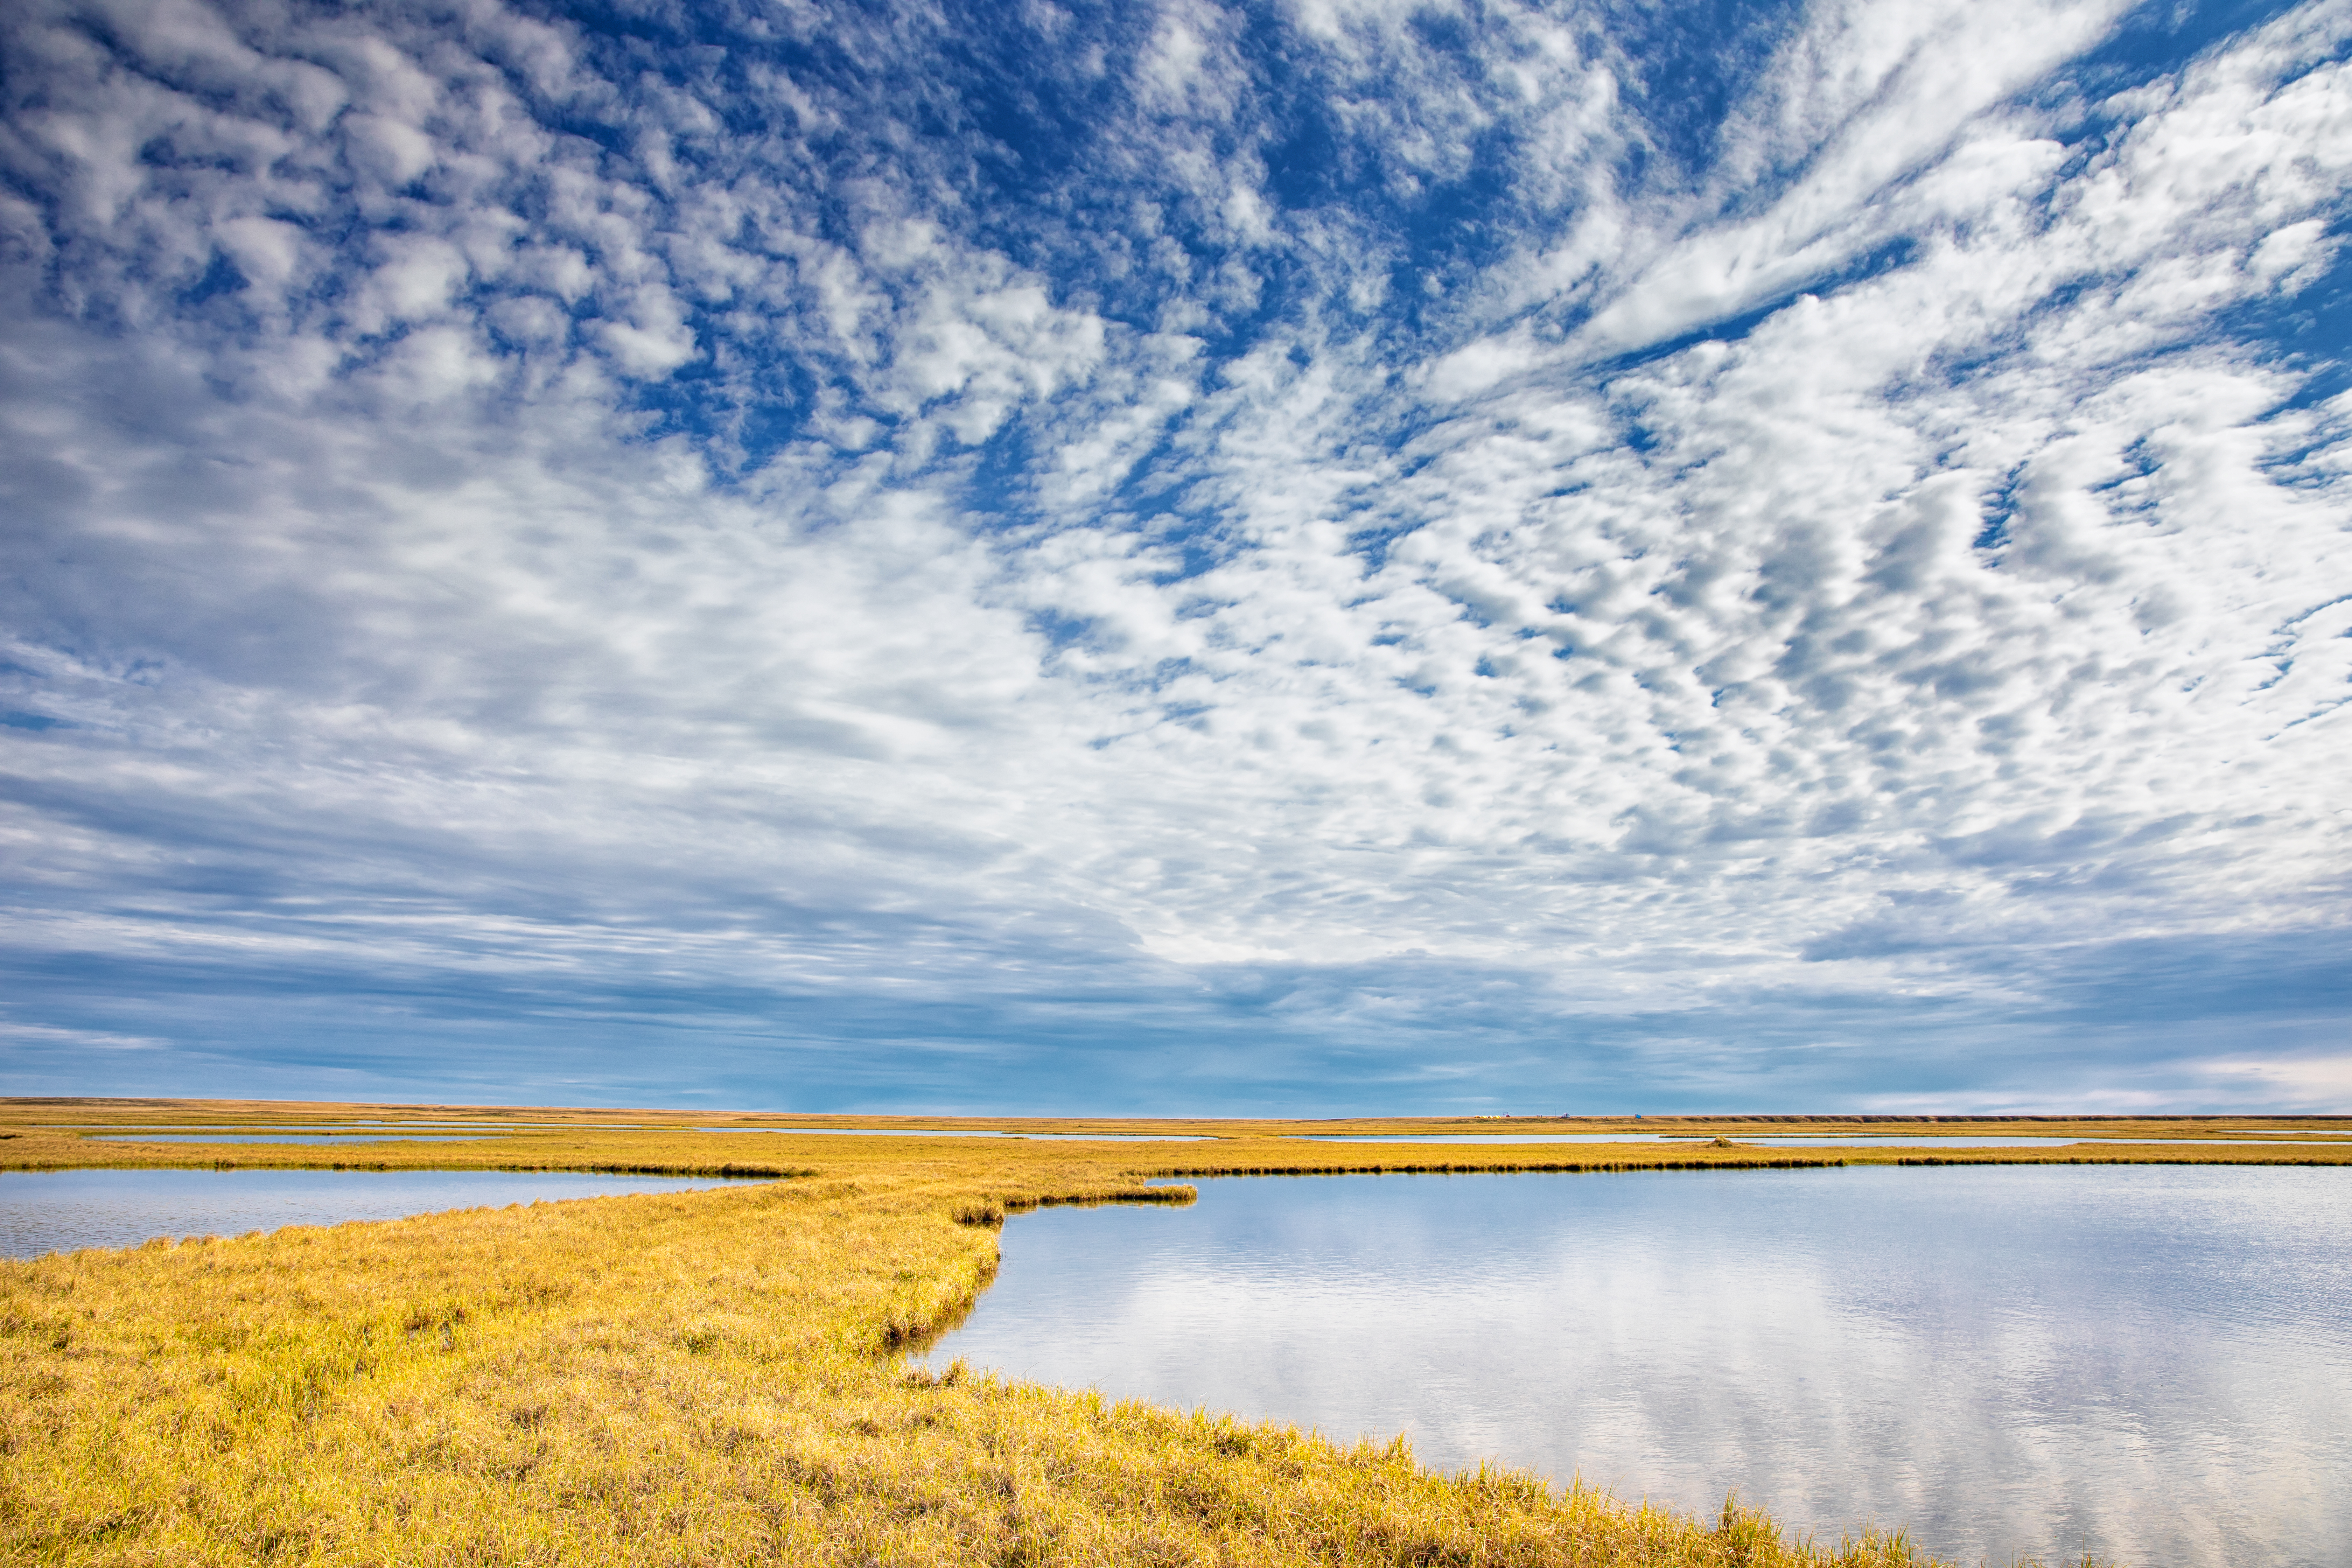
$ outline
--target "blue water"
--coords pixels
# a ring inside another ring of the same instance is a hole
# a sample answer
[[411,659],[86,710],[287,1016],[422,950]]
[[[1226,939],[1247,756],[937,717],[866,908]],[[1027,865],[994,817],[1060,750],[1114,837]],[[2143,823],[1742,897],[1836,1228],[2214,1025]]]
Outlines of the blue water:
[[[1727,1133],[1733,1142],[1752,1146],[1833,1148],[1837,1147],[2010,1148],[2074,1146],[2085,1143],[2111,1143],[2178,1145],[2213,1142],[2294,1143],[2300,1140],[2233,1134],[2195,1139],[2119,1136],[2068,1137],[1980,1135],[1782,1134],[1747,1135]],[[1342,1134],[1308,1135],[1302,1141],[1330,1143],[1428,1144],[1663,1143],[1694,1148],[1710,1144],[1714,1134],[1586,1133],[1359,1135]]]
[[[1359,1135],[1337,1134],[1308,1136],[1307,1142],[1335,1143],[1437,1144],[1657,1143],[1697,1148],[1711,1143],[1714,1134],[1588,1133]],[[1939,1135],[1903,1136],[1822,1134],[1818,1135],[1732,1135],[1732,1141],[1744,1145],[1837,1147],[1912,1145],[1926,1147],[2040,1147],[2063,1146],[2082,1141],[2070,1138]]]
[[696,1131],[709,1132],[761,1132],[799,1135],[896,1137],[981,1138],[1046,1141],[1123,1142],[1210,1142],[1209,1135],[1151,1133],[1076,1133],[1027,1132],[991,1130],[877,1129],[772,1127],[701,1127]]
[[195,1132],[212,1131],[344,1131],[380,1129],[463,1129],[505,1131],[517,1129],[578,1130],[642,1129],[655,1124],[577,1123],[573,1122],[487,1121],[478,1120],[458,1121],[355,1121],[315,1123],[254,1122],[184,1123],[37,1123],[51,1130],[83,1131],[96,1130],[121,1131]]
[[[336,1128],[285,1128],[264,1131],[184,1131],[87,1133],[86,1142],[110,1142],[323,1144],[364,1142],[451,1142],[504,1136],[519,1131],[551,1130],[543,1124],[489,1127],[473,1124],[471,1131],[380,1131],[363,1125],[342,1124]],[[1919,1147],[2054,1147],[2087,1142],[2181,1144],[2209,1141],[2120,1137],[2089,1139],[2020,1136],[1792,1134],[1738,1137],[1734,1142],[1755,1146],[1807,1147],[1915,1146]],[[1694,1134],[1582,1133],[1404,1135],[1308,1135],[1300,1141],[1327,1143],[1417,1144],[1665,1143],[1687,1146],[1705,1146],[1711,1138]],[[973,1138],[1103,1142],[1205,1142],[1211,1136],[1160,1133],[1053,1133],[973,1130],[706,1127],[695,1131],[709,1132],[762,1132],[792,1135]],[[2295,1142],[2250,1135],[2225,1140],[2239,1142]]]
[[[2056,1147],[2088,1142],[2179,1144],[2206,1142],[2210,1140],[2106,1137],[2100,1138],[1981,1135],[1763,1134],[1754,1136],[1734,1135],[1734,1142],[1754,1146],[1815,1147],[1912,1146],[1924,1148]],[[1713,1134],[1627,1132],[1354,1134],[1305,1134],[1296,1141],[1318,1143],[1502,1145],[1512,1144],[1662,1143],[1696,1147],[1710,1143]],[[1213,1136],[1162,1133],[1048,1133],[993,1130],[704,1127],[696,1130],[708,1132],[767,1132],[796,1135],[1012,1139],[1108,1142],[1214,1142]],[[2247,1135],[2223,1141],[2240,1142],[2273,1141]]]
[[1043,1210],[1006,1222],[1002,1271],[967,1322],[931,1352],[1041,1381],[1318,1427],[1338,1438],[1406,1433],[1423,1462],[1452,1468],[1489,1458],[1709,1513],[1733,1488],[1795,1530],[1830,1539],[1866,1520],[1908,1526],[1923,1548],[1965,1564],[2096,1553],[2138,1568],[2344,1568],[2352,1509],[2352,1171],[2314,1168],[2073,1166],[1252,1179],[1202,1181],[1197,1205]]
[[436,1142],[478,1141],[503,1134],[495,1132],[415,1134],[365,1131],[340,1135],[299,1132],[98,1134],[87,1137],[82,1141],[164,1143],[299,1144],[316,1145],[337,1144],[353,1145],[389,1142]]
[[53,1251],[134,1246],[151,1237],[240,1234],[293,1225],[325,1226],[351,1220],[383,1219],[447,1209],[636,1193],[677,1192],[729,1184],[719,1180],[574,1173],[457,1171],[350,1172],[319,1171],[197,1171],[137,1169],[0,1173],[0,1257],[25,1258]]

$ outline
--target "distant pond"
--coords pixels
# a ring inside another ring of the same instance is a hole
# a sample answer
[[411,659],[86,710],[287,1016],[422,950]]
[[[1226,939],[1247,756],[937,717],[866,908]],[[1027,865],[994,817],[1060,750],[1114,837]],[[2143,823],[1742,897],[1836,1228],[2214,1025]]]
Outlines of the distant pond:
[[1197,1205],[1049,1209],[1007,1221],[1002,1270],[970,1318],[927,1357],[934,1367],[958,1357],[1017,1377],[1317,1427],[1339,1439],[1406,1433],[1424,1464],[1458,1468],[1488,1458],[1711,1515],[1731,1488],[1793,1531],[1830,1540],[1867,1520],[1908,1527],[1923,1549],[1966,1564],[2100,1555],[2136,1568],[2343,1568],[2352,1507],[2352,1169],[2065,1166],[1202,1180]]
[[240,1234],[293,1225],[327,1226],[352,1220],[385,1219],[447,1209],[625,1194],[685,1191],[732,1184],[711,1178],[677,1178],[580,1173],[467,1171],[344,1172],[310,1170],[228,1171],[152,1169],[0,1172],[0,1257],[28,1258],[53,1251],[135,1246],[151,1237]]

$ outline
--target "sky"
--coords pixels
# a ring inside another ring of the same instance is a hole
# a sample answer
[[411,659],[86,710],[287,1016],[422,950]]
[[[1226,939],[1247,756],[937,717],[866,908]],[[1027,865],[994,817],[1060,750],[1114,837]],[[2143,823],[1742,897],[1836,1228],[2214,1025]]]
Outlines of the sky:
[[2352,1079],[2352,5],[1957,0],[1797,4],[1353,0],[604,5],[15,0],[0,41],[0,1091],[980,1112],[2346,1111]]

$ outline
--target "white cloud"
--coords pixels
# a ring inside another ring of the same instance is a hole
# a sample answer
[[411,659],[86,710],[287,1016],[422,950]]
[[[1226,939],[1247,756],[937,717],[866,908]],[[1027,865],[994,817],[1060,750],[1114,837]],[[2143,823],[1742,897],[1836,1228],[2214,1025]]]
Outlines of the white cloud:
[[2265,1103],[2329,1110],[2352,1097],[2352,1057],[2337,1056],[2285,1059],[2222,1061],[2205,1064],[2202,1069],[2226,1095],[2241,1096]]
[[[1067,163],[1051,188],[994,197],[967,140],[934,146],[897,100],[771,65],[755,107],[618,72],[588,35],[481,8],[460,26],[368,11],[257,18],[184,3],[101,33],[63,0],[19,18],[1,159],[17,186],[4,433],[17,476],[11,812],[35,893],[7,916],[17,951],[383,964],[414,975],[660,974],[779,994],[1060,996],[1078,973],[1183,1011],[1251,965],[1299,976],[1284,1027],[1408,1032],[1496,987],[1502,1031],[1719,1006],[2032,1004],[1991,950],[2301,931],[2342,918],[2347,603],[2343,404],[2298,405],[2299,369],[2211,327],[2225,310],[2314,288],[2343,207],[2344,8],[2305,6],[2112,102],[2098,142],[2028,92],[2113,26],[2114,6],[1817,7],[1741,87],[1709,168],[1669,179],[1626,49],[1602,24],[1497,11],[1448,55],[1383,7],[1315,8],[1293,37],[1330,166],[1292,168],[1235,17],[1183,5],[1118,37],[1053,42],[1126,62],[1092,143],[1003,153]],[[1496,232],[1474,261],[1420,203],[1477,178]],[[1445,1003],[1355,969],[1405,955],[1485,977]],[[876,72],[924,69],[918,21],[858,39]],[[1738,336],[1657,348],[1748,310]]]

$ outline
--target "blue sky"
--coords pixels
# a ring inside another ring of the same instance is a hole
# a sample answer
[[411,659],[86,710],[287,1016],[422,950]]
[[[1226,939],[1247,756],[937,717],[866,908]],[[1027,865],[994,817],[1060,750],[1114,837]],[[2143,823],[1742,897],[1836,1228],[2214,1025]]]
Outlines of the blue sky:
[[26,0],[0,21],[0,1080],[7,1091],[1035,1111],[2336,1110],[2352,1105],[2352,394],[2347,394],[2352,6],[1966,3],[1637,5],[349,5]]

